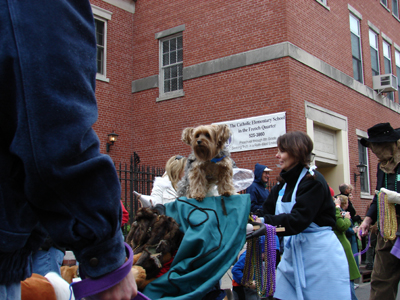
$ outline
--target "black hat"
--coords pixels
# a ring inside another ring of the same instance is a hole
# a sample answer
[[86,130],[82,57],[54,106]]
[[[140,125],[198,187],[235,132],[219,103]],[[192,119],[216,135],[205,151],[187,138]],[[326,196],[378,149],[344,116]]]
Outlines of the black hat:
[[379,123],[368,129],[368,139],[362,138],[360,142],[364,147],[368,147],[369,142],[370,143],[386,143],[395,142],[400,139],[400,131],[396,129],[395,131],[391,126],[390,123]]

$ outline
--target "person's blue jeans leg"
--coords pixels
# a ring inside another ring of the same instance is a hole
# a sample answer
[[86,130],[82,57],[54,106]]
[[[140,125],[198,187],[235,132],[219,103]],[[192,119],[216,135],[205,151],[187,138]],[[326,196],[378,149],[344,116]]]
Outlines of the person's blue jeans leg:
[[55,272],[61,275],[60,268],[62,265],[64,256],[64,252],[54,247],[50,247],[48,251],[40,250],[36,251],[33,255],[33,273],[39,274],[43,276],[50,272]]
[[355,293],[354,284],[354,280],[350,280],[351,297],[352,300],[358,300]]
[[5,300],[20,300],[21,298],[21,285],[19,281],[18,283],[16,283],[5,285],[0,285],[0,299]]

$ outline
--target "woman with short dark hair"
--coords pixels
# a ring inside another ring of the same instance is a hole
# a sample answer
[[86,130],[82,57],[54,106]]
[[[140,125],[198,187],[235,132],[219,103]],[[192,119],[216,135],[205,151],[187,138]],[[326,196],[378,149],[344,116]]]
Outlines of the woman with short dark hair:
[[277,269],[275,298],[282,299],[336,299],[347,300],[351,299],[348,263],[343,248],[332,229],[336,225],[335,208],[329,188],[323,176],[311,166],[313,143],[308,135],[299,131],[286,133],[278,138],[278,152],[276,156],[282,170],[280,174],[278,184],[272,188],[271,192],[263,207],[265,223],[284,227],[285,231],[277,235],[284,235],[284,253]]

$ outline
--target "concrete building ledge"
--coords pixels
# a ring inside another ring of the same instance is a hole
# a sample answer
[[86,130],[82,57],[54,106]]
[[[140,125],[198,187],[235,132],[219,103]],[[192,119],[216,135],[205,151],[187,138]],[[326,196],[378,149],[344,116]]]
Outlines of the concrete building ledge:
[[[236,54],[197,64],[189,66],[183,68],[183,79],[184,81],[230,70],[285,57],[289,57],[321,73],[351,89],[377,102],[400,114],[400,105],[377,93],[371,88],[357,81],[353,78],[300,48],[288,41],[277,44]],[[132,93],[139,92],[144,90],[158,87],[158,75],[155,75],[139,79],[132,82]]]

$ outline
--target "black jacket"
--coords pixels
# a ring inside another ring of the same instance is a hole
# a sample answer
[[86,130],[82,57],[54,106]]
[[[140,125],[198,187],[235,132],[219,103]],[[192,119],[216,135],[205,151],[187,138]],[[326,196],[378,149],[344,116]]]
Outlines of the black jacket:
[[[367,216],[371,217],[374,223],[375,222],[377,221],[377,195],[375,194],[373,201],[367,213]],[[376,190],[378,190],[379,191],[381,187],[385,187],[385,174],[380,168],[380,164],[378,164],[377,170],[377,183]],[[397,180],[397,175],[399,172],[399,166],[397,166],[394,175],[390,175],[387,177],[391,176],[393,178],[389,178],[390,181]],[[396,215],[400,215],[400,205],[396,205]],[[397,190],[396,192],[400,193],[400,184],[398,181],[397,183]],[[394,190],[395,189],[390,186],[386,187],[390,190]]]
[[[272,225],[285,227],[285,232],[277,234],[286,236],[291,235],[295,235],[303,231],[313,222],[320,226],[329,226],[334,227],[336,223],[335,210],[335,205],[332,198],[327,184],[323,176],[319,172],[315,171],[316,174],[315,179],[306,175],[299,184],[296,195],[296,202],[290,214],[285,214],[275,215],[275,208],[278,197],[279,190],[283,187],[282,183],[273,187],[269,196],[263,206],[265,223]],[[282,200],[284,202],[290,202],[293,191],[299,176],[303,168],[302,164],[299,164],[288,171],[282,171],[280,174],[287,184],[286,190]]]

